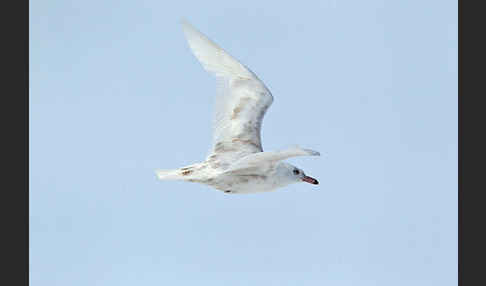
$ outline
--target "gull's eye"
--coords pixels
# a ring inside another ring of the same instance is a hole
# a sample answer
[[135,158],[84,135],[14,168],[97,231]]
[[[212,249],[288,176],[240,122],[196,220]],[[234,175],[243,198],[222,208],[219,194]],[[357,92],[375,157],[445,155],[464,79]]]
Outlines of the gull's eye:
[[294,169],[293,172],[294,175],[299,175],[300,173],[301,172],[297,169]]

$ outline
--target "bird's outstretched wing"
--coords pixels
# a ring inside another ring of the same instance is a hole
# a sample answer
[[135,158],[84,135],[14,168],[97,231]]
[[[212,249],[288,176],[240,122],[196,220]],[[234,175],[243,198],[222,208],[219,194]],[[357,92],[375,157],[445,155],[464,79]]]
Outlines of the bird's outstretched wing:
[[261,141],[260,132],[263,118],[266,111],[272,103],[273,97],[270,92],[255,74],[187,22],[182,20],[183,31],[193,53],[205,69],[217,77],[218,87],[213,122],[213,145],[208,158],[227,165],[249,154],[263,151]]
[[296,146],[284,150],[278,151],[270,151],[253,154],[247,156],[238,160],[232,164],[230,166],[226,172],[232,172],[240,170],[246,170],[256,168],[268,169],[278,162],[292,157],[301,156],[320,156],[320,153],[316,151],[302,148]]

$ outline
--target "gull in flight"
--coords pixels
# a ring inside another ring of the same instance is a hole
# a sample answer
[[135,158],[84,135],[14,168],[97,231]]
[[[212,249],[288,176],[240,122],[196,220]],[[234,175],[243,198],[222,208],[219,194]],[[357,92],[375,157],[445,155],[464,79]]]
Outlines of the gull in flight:
[[279,151],[263,151],[261,142],[260,131],[264,115],[272,103],[273,97],[262,81],[249,69],[184,20],[182,24],[184,33],[190,48],[205,70],[215,75],[217,79],[218,87],[213,123],[213,145],[205,161],[174,170],[156,170],[157,177],[161,180],[180,180],[205,184],[227,193],[236,194],[266,192],[297,182],[305,182],[317,185],[317,180],[305,174],[303,170],[283,161],[288,158],[298,156],[320,156],[319,152],[298,147],[294,147]]

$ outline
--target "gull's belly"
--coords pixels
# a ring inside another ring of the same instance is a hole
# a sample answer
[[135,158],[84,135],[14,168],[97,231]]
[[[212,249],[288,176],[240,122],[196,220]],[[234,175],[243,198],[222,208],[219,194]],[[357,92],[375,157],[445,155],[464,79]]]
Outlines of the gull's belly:
[[273,178],[268,176],[262,175],[222,175],[212,181],[210,185],[215,188],[223,191],[227,193],[252,193],[267,192],[275,190],[277,187]]

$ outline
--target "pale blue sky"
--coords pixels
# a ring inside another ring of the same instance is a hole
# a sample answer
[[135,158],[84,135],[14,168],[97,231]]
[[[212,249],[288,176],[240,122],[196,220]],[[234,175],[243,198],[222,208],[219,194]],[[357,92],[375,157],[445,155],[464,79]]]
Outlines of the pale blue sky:
[[[368,1],[354,0],[304,1],[48,1],[30,1],[30,285],[352,285],[457,285],[457,1]],[[191,183],[156,181],[153,169],[179,167],[204,159],[211,142],[210,120],[216,81],[201,68],[187,46],[179,23],[183,17],[254,71],[267,84],[275,99],[263,122],[263,146],[268,151],[298,144],[327,155],[319,157],[301,157],[288,160],[319,180],[320,185],[295,184],[274,192],[250,195],[227,195],[205,186]]]

